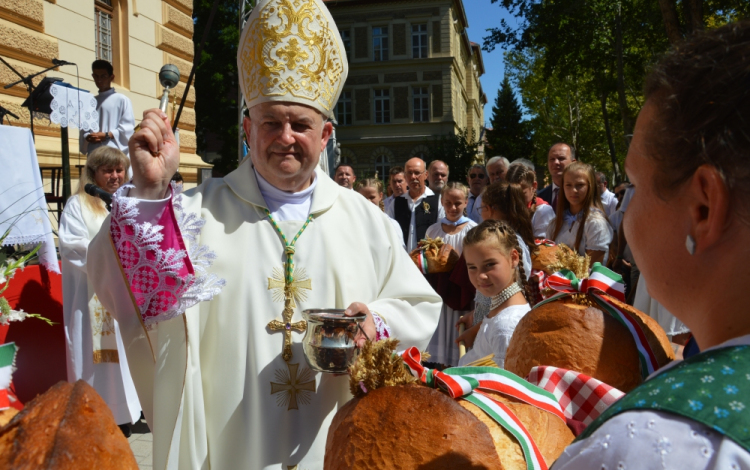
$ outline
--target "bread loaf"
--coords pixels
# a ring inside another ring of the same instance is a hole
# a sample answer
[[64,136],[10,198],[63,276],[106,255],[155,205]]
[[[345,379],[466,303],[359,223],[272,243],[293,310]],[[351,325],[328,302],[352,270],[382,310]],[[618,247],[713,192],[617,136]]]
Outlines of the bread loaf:
[[138,466],[126,438],[116,424],[111,412],[103,400],[90,385],[80,380],[74,384],[60,382],[33,400],[0,431],[0,468],[6,469],[53,470],[93,469],[102,470],[129,469],[138,470]]
[[[426,239],[419,242],[419,248],[417,248],[410,253],[411,258],[423,274],[432,274],[450,272],[458,261],[459,255],[451,245],[444,243],[440,237],[433,239]],[[427,264],[426,271],[422,261],[419,257],[423,257]]]
[[[630,391],[643,381],[636,344],[628,329],[611,316],[595,306],[579,305],[570,297],[533,308],[517,325],[506,352],[505,368],[521,377],[526,377],[533,367],[545,365],[568,369],[588,375],[604,382],[624,392]],[[654,353],[660,367],[674,359],[674,353],[664,332],[655,320],[630,306],[608,296],[604,296],[619,308],[630,313],[641,326]]]
[[[354,470],[358,469],[403,470],[426,468],[432,470],[473,468],[513,470],[526,468],[522,450],[516,439],[476,406],[463,400],[454,400],[442,392],[419,385],[400,385],[377,389],[363,397],[353,399],[338,411],[333,420],[327,438],[324,469],[329,470]],[[566,446],[573,440],[574,436],[561,419],[537,408],[496,395],[495,397],[509,405],[534,438],[548,465],[552,464]]]

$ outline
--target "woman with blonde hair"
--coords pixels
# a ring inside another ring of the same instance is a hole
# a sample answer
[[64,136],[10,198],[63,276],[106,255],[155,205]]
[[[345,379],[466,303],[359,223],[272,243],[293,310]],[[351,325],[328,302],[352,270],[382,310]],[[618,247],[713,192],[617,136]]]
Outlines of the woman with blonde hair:
[[[439,237],[446,243],[452,246],[460,257],[462,253],[464,236],[478,224],[465,215],[469,193],[469,188],[459,182],[447,182],[442,190],[441,195],[441,200],[446,216],[428,228],[426,232],[426,237],[434,239]],[[427,350],[431,357],[431,361],[440,364],[451,366],[458,366],[459,356],[459,350],[455,340],[457,336],[454,326],[459,318],[470,311],[451,308],[449,297],[456,288],[452,286],[448,289],[435,288],[444,301],[438,326],[430,341]],[[466,270],[465,262],[460,262],[455,265],[454,270],[462,269]]]
[[89,243],[97,233],[108,213],[104,201],[85,193],[84,185],[92,183],[111,195],[123,185],[130,165],[128,157],[116,148],[104,146],[96,149],[88,155],[86,166],[81,176],[77,193],[68,199],[60,221],[59,230],[60,253],[62,260],[64,326],[66,339],[67,369],[68,381],[73,382],[82,379],[89,383],[107,403],[116,421],[126,436],[130,435],[130,424],[139,420],[141,408],[129,370],[125,353],[117,322],[100,304],[88,277],[97,273],[88,273],[87,254]]
[[549,223],[547,230],[547,238],[557,243],[566,245],[581,255],[589,255],[592,263],[599,262],[603,264],[607,264],[609,247],[613,237],[613,230],[607,218],[598,193],[594,169],[590,165],[579,162],[574,162],[563,170],[563,191],[558,199],[555,219]]

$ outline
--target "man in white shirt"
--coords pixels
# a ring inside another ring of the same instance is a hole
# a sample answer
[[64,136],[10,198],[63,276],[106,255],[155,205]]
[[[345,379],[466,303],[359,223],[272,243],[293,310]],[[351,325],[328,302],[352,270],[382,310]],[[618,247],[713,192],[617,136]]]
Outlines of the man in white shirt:
[[548,167],[552,180],[552,184],[539,191],[538,196],[545,201],[550,204],[555,212],[562,183],[562,175],[565,168],[576,160],[575,155],[575,150],[567,144],[563,143],[556,143],[548,150]]
[[470,168],[467,176],[467,180],[470,192],[466,209],[467,216],[476,223],[481,223],[482,221],[480,206],[481,208],[481,192],[488,184],[488,177],[486,169],[482,164],[475,164]]
[[445,216],[443,208],[439,205],[439,198],[433,191],[426,187],[427,173],[424,160],[417,158],[412,158],[405,164],[405,175],[409,187],[408,192],[395,199],[392,210],[388,215],[396,220],[401,227],[407,249],[410,252],[416,248],[419,241],[425,237],[427,228],[441,218]]
[[97,109],[99,113],[99,132],[81,131],[79,145],[81,153],[87,154],[99,147],[106,146],[117,148],[122,151],[125,155],[129,155],[128,142],[134,131],[135,124],[131,101],[125,95],[116,92],[112,84],[115,78],[112,65],[108,62],[103,60],[97,60],[92,63],[92,76],[99,92],[95,98],[97,102]]
[[606,213],[607,217],[610,217],[617,209],[618,200],[614,193],[610,192],[607,187],[607,182],[605,173],[600,172],[596,172],[596,176],[597,184],[599,191],[601,195],[601,201]]
[[335,170],[334,179],[339,185],[348,189],[353,189],[353,186],[356,181],[356,177],[353,169],[350,165],[346,164],[340,164]]
[[489,183],[491,184],[497,181],[504,181],[510,163],[508,159],[504,157],[500,156],[496,156],[491,158],[487,161],[486,167],[489,177]]
[[[507,158],[500,156],[491,157],[487,162],[486,171],[489,177],[489,184],[505,180],[505,175],[510,165],[510,164]],[[482,197],[480,193],[472,207],[472,208],[476,213],[476,222],[480,224],[483,220],[481,215]],[[470,213],[469,218],[473,217]]]
[[395,198],[399,197],[407,191],[407,186],[403,166],[392,167],[389,173],[390,177],[388,182],[390,188],[393,193],[384,200],[385,213],[393,213],[393,205]]

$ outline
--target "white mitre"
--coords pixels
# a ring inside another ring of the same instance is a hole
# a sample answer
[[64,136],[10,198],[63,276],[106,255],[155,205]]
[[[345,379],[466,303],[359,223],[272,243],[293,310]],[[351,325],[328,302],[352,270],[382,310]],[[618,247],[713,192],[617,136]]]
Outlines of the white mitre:
[[327,8],[321,0],[260,0],[248,19],[241,35],[237,56],[240,84],[248,109],[258,104],[270,101],[293,102],[313,107],[327,117],[331,117],[348,75],[348,64],[344,47],[337,27]]

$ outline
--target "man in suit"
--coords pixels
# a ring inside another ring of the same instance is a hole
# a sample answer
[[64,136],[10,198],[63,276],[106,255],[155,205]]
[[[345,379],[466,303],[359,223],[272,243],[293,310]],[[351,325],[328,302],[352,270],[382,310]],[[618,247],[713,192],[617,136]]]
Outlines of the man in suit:
[[552,180],[552,184],[544,188],[538,192],[538,196],[552,206],[553,210],[557,211],[557,202],[560,195],[562,184],[562,175],[565,168],[573,162],[576,161],[575,156],[575,150],[567,144],[563,143],[556,143],[548,150],[548,169],[551,175]]
[[407,250],[410,252],[416,248],[419,241],[425,237],[427,228],[445,216],[443,209],[439,203],[439,197],[425,185],[428,175],[424,161],[419,158],[413,158],[406,162],[404,174],[408,185],[408,192],[399,197],[395,198],[392,208],[388,215],[396,220],[401,227]]

